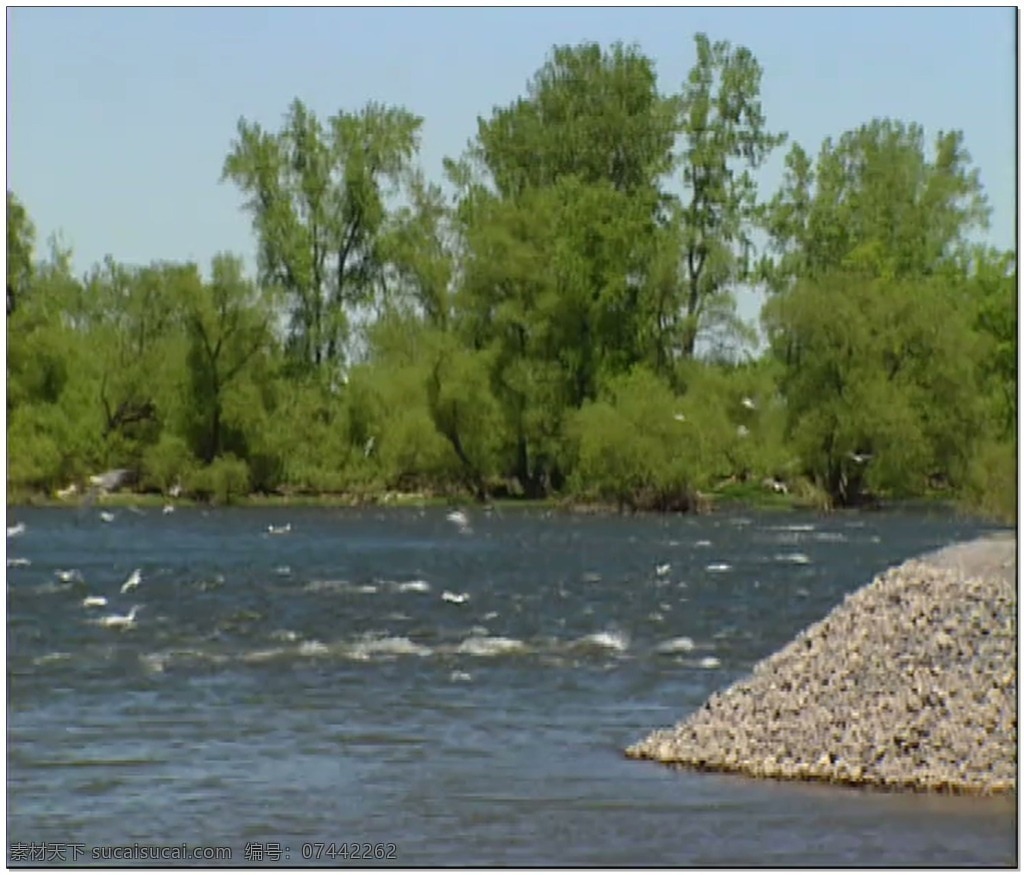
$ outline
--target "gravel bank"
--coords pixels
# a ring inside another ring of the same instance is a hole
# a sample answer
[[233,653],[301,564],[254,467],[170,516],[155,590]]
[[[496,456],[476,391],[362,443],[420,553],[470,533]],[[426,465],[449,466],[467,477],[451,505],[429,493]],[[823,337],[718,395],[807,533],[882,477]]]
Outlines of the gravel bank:
[[996,536],[949,547],[885,571],[778,652],[757,664],[751,675],[711,698],[701,709],[673,729],[659,730],[626,751],[627,756],[710,770],[738,772],[755,776],[930,791],[981,794],[1011,793],[1016,791],[1017,713],[1016,538]]

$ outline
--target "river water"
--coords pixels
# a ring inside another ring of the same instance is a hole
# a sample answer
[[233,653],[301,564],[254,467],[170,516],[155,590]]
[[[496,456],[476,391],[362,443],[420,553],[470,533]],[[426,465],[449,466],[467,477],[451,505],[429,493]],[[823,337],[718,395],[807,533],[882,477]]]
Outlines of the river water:
[[[14,508],[7,517],[27,524],[24,534],[7,540],[8,862],[34,861],[58,844],[87,864],[112,845],[217,845],[231,848],[234,866],[279,854],[278,865],[768,865],[777,866],[1017,864],[1016,801],[900,795],[687,772],[623,758],[622,749],[652,729],[678,722],[884,568],[919,553],[990,530],[973,521],[925,513],[814,514],[726,512],[706,517],[578,517],[532,511],[468,511],[471,530],[463,532],[441,510],[181,509],[172,515],[118,509],[110,522],[69,510]],[[110,628],[99,621],[141,605],[132,628]],[[139,588],[122,595],[120,587],[135,567],[143,573]],[[107,596],[106,607],[83,607],[86,595]],[[338,858],[355,844],[372,859]],[[60,580],[56,572],[74,569],[86,582]],[[290,532],[271,536],[267,527],[288,524]]]

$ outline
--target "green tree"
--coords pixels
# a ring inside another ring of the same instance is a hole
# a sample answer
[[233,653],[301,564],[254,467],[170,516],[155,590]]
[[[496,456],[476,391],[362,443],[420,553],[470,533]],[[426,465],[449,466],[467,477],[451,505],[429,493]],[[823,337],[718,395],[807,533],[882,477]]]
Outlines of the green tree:
[[683,149],[680,161],[686,194],[671,226],[680,249],[680,280],[677,294],[671,302],[658,344],[679,350],[685,358],[693,357],[699,332],[705,328],[738,329],[731,295],[735,285],[751,279],[752,230],[762,216],[752,174],[785,139],[785,135],[768,133],[760,97],[762,69],[749,50],[721,41],[712,43],[705,34],[696,34],[697,61],[684,84],[679,101]]
[[272,311],[268,299],[255,285],[244,278],[240,259],[223,253],[213,259],[211,281],[207,283],[191,284],[185,303],[185,323],[189,338],[188,364],[191,388],[192,429],[195,435],[196,455],[208,465],[224,450],[225,398],[256,356],[270,345]]
[[609,182],[617,191],[657,198],[657,181],[671,169],[671,149],[674,140],[676,101],[658,93],[653,62],[634,47],[616,43],[606,51],[593,42],[574,46],[558,46],[529,84],[527,96],[504,108],[497,108],[489,120],[478,120],[478,136],[470,154],[487,171],[501,198],[515,198],[530,189],[549,187],[570,174],[586,184]]
[[969,299],[977,308],[975,326],[982,335],[986,349],[981,366],[982,390],[992,401],[992,414],[996,435],[1001,440],[1016,440],[1017,421],[1018,365],[1018,305],[1016,256],[1009,252],[1002,253],[979,248],[973,252],[966,270],[968,278],[966,285]]
[[70,254],[54,243],[48,258],[31,267],[31,293],[22,296],[7,323],[8,482],[25,487],[48,490],[80,476],[102,458],[102,424],[96,404],[97,383],[95,379],[94,351],[71,319],[75,302],[81,297],[81,285],[70,273]]
[[429,325],[445,331],[449,325],[452,305],[451,298],[456,263],[451,218],[439,186],[427,183],[419,171],[411,173],[409,189],[410,204],[400,209],[391,218],[380,242],[379,251],[386,265],[384,288],[385,305],[401,307],[408,305],[416,308]]
[[845,272],[802,281],[766,304],[764,317],[772,346],[784,367],[781,386],[787,401],[789,435],[808,472],[840,505],[855,501],[864,487],[893,494],[916,495],[926,488],[929,475],[942,473],[955,483],[963,482],[984,413],[976,390],[976,365],[980,354],[977,335],[971,330],[969,310],[944,278],[895,280]]
[[909,277],[933,275],[962,253],[971,231],[987,226],[989,211],[976,168],[972,170],[961,132],[938,133],[931,159],[926,153],[924,133],[920,126],[886,119],[878,119],[842,135],[837,144],[826,138],[814,166],[799,145],[794,145],[786,159],[787,169],[781,189],[769,204],[767,224],[775,259],[764,263],[765,274],[774,290],[784,289],[798,278],[812,278],[847,268],[869,271],[880,276]]
[[386,217],[384,184],[399,182],[417,149],[421,119],[404,110],[371,103],[358,113],[339,112],[322,124],[302,102],[296,99],[290,106],[280,133],[265,132],[257,123],[239,120],[238,134],[225,161],[222,178],[232,180],[248,198],[246,202],[259,243],[260,281],[284,289],[292,317],[290,345],[293,361],[307,367],[342,363],[352,310],[372,300],[382,271],[378,243]]
[[987,415],[978,393],[983,359],[976,294],[986,281],[970,278],[968,235],[987,222],[989,208],[959,132],[937,134],[932,156],[927,155],[922,127],[889,120],[875,120],[832,141],[826,140],[814,165],[799,145],[790,150],[782,188],[772,200],[766,217],[775,259],[764,262],[764,275],[777,295],[763,313],[775,354],[784,365],[783,387],[789,408],[791,436],[808,469],[838,502],[850,501],[863,486],[913,494],[925,488],[929,474],[963,485]]
[[737,439],[730,429],[727,413],[718,396],[707,384],[692,387],[683,397],[676,397],[667,384],[648,369],[640,367],[609,382],[598,401],[589,402],[572,414],[567,428],[572,488],[581,496],[615,502],[621,507],[655,510],[694,510],[698,505],[698,492],[709,487],[728,467],[727,447]]
[[18,302],[27,290],[32,276],[35,230],[26,210],[13,192],[7,189],[7,250],[7,311],[8,317],[15,309]]
[[488,353],[464,349],[445,334],[435,340],[426,387],[429,414],[436,430],[448,443],[461,465],[461,476],[465,485],[482,501],[487,496],[487,481],[495,472],[495,460],[500,431],[499,407],[490,387],[488,376],[492,371]]
[[134,467],[139,464],[145,447],[157,442],[172,396],[178,393],[184,369],[184,351],[180,301],[190,296],[202,282],[195,264],[158,263],[142,268],[129,268],[109,258],[87,277],[81,306],[75,318],[93,346],[98,385],[95,397],[103,413],[103,430],[110,457]]

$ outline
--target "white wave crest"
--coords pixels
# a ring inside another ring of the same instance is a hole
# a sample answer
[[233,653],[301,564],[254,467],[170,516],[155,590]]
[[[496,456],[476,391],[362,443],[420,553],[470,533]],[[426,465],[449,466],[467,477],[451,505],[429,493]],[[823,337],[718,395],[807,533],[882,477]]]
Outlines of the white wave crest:
[[404,636],[389,636],[377,638],[366,638],[354,644],[349,650],[349,654],[353,659],[367,660],[377,656],[398,656],[402,655],[421,656],[428,656],[433,652],[431,648],[419,645]]
[[333,592],[344,591],[350,587],[350,582],[343,580],[312,580],[302,588],[308,592]]
[[497,636],[493,637],[481,636],[473,636],[463,641],[456,650],[457,653],[483,657],[500,655],[515,652],[520,652],[526,649],[525,643],[517,639]]
[[663,654],[672,654],[692,651],[695,646],[694,642],[691,638],[683,636],[667,640],[659,644],[656,649],[657,652]]
[[789,525],[775,526],[771,527],[771,530],[777,531],[800,532],[811,532],[815,531],[816,527],[814,524],[787,524]]
[[307,656],[322,655],[328,653],[328,646],[317,640],[303,641],[298,648],[298,653],[303,656]]
[[796,552],[797,553],[781,554],[776,554],[774,557],[775,561],[793,564],[809,564],[811,561],[809,557],[805,554]]
[[572,642],[571,646],[578,648],[589,648],[609,650],[616,652],[624,652],[628,650],[629,642],[628,636],[624,633],[615,631],[603,631],[584,636]]
[[424,580],[410,580],[412,581],[402,582],[397,585],[398,592],[418,592],[422,593],[429,592],[431,588],[430,584]]

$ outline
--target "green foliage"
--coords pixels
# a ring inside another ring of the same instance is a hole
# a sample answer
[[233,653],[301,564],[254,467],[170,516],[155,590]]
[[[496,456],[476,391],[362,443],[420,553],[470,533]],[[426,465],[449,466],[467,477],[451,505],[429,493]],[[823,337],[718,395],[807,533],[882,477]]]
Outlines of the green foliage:
[[988,441],[981,448],[972,462],[969,482],[965,497],[968,509],[1008,525],[1016,525],[1018,518],[1019,497],[1018,492],[1018,453],[1016,442],[1000,442]]
[[[768,303],[764,316],[775,353],[784,365],[781,388],[786,397],[789,414],[788,433],[807,473],[841,503],[854,499],[862,486],[897,495],[920,494],[930,474],[942,470],[950,480],[961,483],[977,436],[977,423],[982,414],[975,390],[978,343],[954,294],[942,280],[895,281],[838,273],[817,281],[805,281]],[[852,455],[872,455],[867,465]]]
[[724,449],[730,443],[726,413],[708,395],[705,387],[693,390],[682,398],[675,398],[667,385],[647,369],[639,368],[611,383],[604,398],[585,405],[572,419],[569,429],[573,475],[569,478],[573,489],[591,497],[639,508],[684,509],[693,507],[698,489],[707,489],[726,464]]
[[195,469],[188,478],[188,487],[191,492],[211,499],[220,504],[231,504],[249,494],[250,486],[250,476],[248,466],[245,461],[236,457],[232,454],[227,454],[214,460],[210,465]]
[[1018,310],[1016,261],[1012,253],[1000,253],[982,250],[975,253],[969,266],[968,299],[976,303],[977,313],[975,325],[986,348],[981,361],[981,372],[985,394],[990,402],[994,427],[998,438],[1007,441],[1015,438],[1017,428]]
[[49,493],[60,484],[62,463],[61,445],[69,429],[66,419],[58,408],[49,403],[17,408],[8,418],[7,428],[8,464],[8,482]]
[[241,260],[228,255],[219,255],[213,259],[211,282],[190,284],[183,304],[185,329],[189,345],[187,357],[191,419],[188,430],[201,460],[209,464],[232,442],[237,450],[242,447],[241,428],[236,428],[232,434],[232,425],[244,427],[245,407],[231,407],[231,395],[237,384],[245,378],[254,358],[267,349],[271,341],[270,327],[272,312],[267,299],[253,284],[243,278]]
[[188,444],[181,436],[171,433],[163,433],[157,443],[147,448],[143,456],[143,469],[142,486],[158,489],[165,494],[177,481],[184,481],[190,478],[196,466],[196,462],[190,451]]
[[687,192],[674,223],[674,237],[681,246],[683,269],[674,311],[684,315],[675,321],[676,339],[685,357],[693,357],[699,330],[705,326],[731,331],[739,328],[734,317],[734,305],[729,295],[733,283],[750,279],[751,229],[761,212],[756,199],[756,185],[749,171],[758,168],[786,136],[767,132],[760,98],[761,68],[749,50],[722,42],[712,42],[703,34],[696,35],[697,60],[681,92],[682,176]]
[[[794,144],[779,192],[760,202],[751,176],[785,137],[771,132],[761,104],[762,67],[747,49],[700,35],[694,65],[675,94],[659,89],[653,60],[623,44],[556,47],[519,97],[482,119],[462,161],[445,161],[453,199],[414,166],[422,120],[403,109],[374,104],[322,120],[296,99],[275,133],[242,118],[222,171],[244,196],[258,247],[258,275],[246,278],[239,258],[218,254],[206,279],[193,263],[129,267],[110,258],[79,279],[57,241],[39,258],[28,212],[8,191],[8,488],[21,494],[48,493],[106,467],[129,467],[144,489],[166,491],[179,480],[194,497],[228,503],[254,492],[341,494],[366,499],[392,491],[586,499],[645,509],[693,509],[704,493],[829,507],[874,496],[912,496],[948,487],[972,507],[1008,519],[1016,503],[1017,311],[1015,257],[967,243],[988,218],[985,197],[960,133],[939,133],[929,151],[920,126],[879,119],[825,142],[815,158]],[[755,332],[735,312],[737,289],[761,279],[773,293],[762,315],[770,349],[754,358]],[[771,257],[756,262],[752,239],[758,227],[768,232]]]
[[548,188],[570,175],[586,184],[610,183],[617,191],[653,195],[657,180],[670,169],[677,110],[676,100],[658,94],[653,62],[634,48],[617,43],[606,52],[593,42],[576,47],[559,46],[529,84],[528,97],[496,111],[489,121],[479,120],[478,142],[471,154],[487,168],[502,198],[515,198],[529,189]]
[[390,266],[383,284],[383,294],[386,304],[399,307],[411,305],[417,308],[428,325],[441,329],[447,328],[451,315],[451,284],[455,267],[455,255],[449,240],[451,223],[441,190],[437,185],[429,185],[419,172],[412,174],[409,189],[412,204],[397,211],[382,235],[378,251],[382,260]]
[[731,477],[759,484],[768,477],[788,481],[799,473],[799,465],[785,439],[788,410],[778,390],[780,370],[770,358],[753,364],[709,367],[699,362],[687,362],[679,369],[677,380],[685,389],[685,395],[677,407],[689,429],[709,439],[708,446],[716,450],[706,463],[710,485],[716,485],[716,477]]
[[341,425],[341,405],[329,390],[315,381],[292,379],[284,387],[271,412],[272,425],[264,431],[260,446],[267,457],[280,460],[282,482],[297,491],[335,493],[343,491],[347,482],[344,470],[352,451]]
[[784,289],[797,278],[816,278],[845,268],[888,277],[931,276],[962,251],[970,231],[987,226],[989,211],[976,168],[972,170],[961,132],[938,133],[931,160],[926,154],[923,129],[917,125],[878,119],[842,135],[837,144],[826,138],[813,169],[809,156],[795,143],[786,159],[787,170],[782,188],[771,201],[767,213],[767,226],[777,258],[773,263],[765,262],[761,267],[774,290]]
[[398,181],[417,149],[421,119],[404,110],[369,103],[358,113],[339,112],[323,123],[297,98],[289,107],[282,130],[275,134],[264,131],[257,123],[239,120],[238,135],[224,164],[223,179],[233,181],[248,198],[246,202],[259,243],[260,277],[264,285],[281,287],[286,296],[292,320],[289,349],[297,366],[305,367],[340,363],[349,335],[348,307],[371,302],[381,274],[380,240],[386,217],[383,183]]
[[13,193],[8,189],[6,203],[7,241],[7,312],[8,316],[12,313],[31,282],[33,263],[32,255],[35,233],[33,226],[24,207]]
[[488,354],[460,348],[447,337],[441,337],[430,357],[430,369],[425,381],[428,409],[434,428],[447,442],[461,466],[461,475],[466,485],[481,498],[486,494],[486,479],[495,472],[502,426],[499,404],[491,390],[488,375],[492,371],[491,358]]

